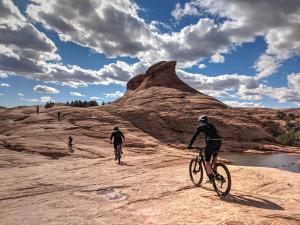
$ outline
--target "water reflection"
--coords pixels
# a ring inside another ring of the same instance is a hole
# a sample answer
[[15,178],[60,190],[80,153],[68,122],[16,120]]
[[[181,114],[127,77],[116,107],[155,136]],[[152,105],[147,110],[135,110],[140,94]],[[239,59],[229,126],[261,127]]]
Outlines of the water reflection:
[[298,155],[294,155],[282,153],[264,154],[247,153],[229,152],[221,152],[220,157],[230,161],[235,165],[245,166],[264,167],[278,168],[281,169],[286,170],[291,172],[300,173],[300,156]]

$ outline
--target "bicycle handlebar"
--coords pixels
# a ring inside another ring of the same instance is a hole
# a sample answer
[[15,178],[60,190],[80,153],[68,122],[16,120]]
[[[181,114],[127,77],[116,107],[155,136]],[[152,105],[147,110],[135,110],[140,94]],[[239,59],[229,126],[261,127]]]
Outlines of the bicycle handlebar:
[[189,148],[190,150],[194,149],[202,151],[204,149],[200,147],[195,147],[191,146],[193,147]]

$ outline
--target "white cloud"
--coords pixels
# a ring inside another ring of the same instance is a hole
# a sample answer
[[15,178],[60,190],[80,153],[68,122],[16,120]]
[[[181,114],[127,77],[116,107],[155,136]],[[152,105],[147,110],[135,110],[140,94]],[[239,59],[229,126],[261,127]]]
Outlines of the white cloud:
[[41,73],[45,72],[41,66],[45,62],[51,60],[58,60],[61,58],[55,53],[57,49],[54,43],[43,33],[39,31],[20,13],[18,9],[11,0],[0,0],[0,7],[1,11],[0,16],[0,68],[1,74],[16,74],[23,73],[21,74]]
[[278,60],[275,57],[264,54],[262,55],[261,55],[255,63],[254,67],[258,73],[257,76],[259,79],[267,77],[275,73],[280,65]]
[[182,79],[191,86],[200,91],[218,91],[237,90],[240,86],[244,85],[246,87],[250,89],[252,89],[258,86],[254,77],[244,75],[232,74],[228,74],[216,76],[215,77],[211,76],[206,76],[201,74],[197,74],[189,73],[183,70],[179,69],[176,70],[176,71],[179,77]]
[[0,96],[3,96],[5,94],[0,93]]
[[185,16],[190,15],[188,16],[193,16],[200,15],[201,13],[199,9],[195,7],[195,5],[193,1],[192,2],[188,2],[183,5],[185,6],[181,8],[181,7],[180,3],[176,3],[175,8],[171,13],[171,14],[176,20],[180,20],[181,19]]
[[199,64],[198,68],[201,69],[203,69],[207,67],[205,64]]
[[34,87],[33,90],[37,92],[44,93],[56,94],[60,93],[60,91],[52,87],[45,86],[41,85],[38,85]]
[[4,83],[0,83],[0,87],[10,87],[10,84]]
[[23,94],[19,92],[18,94],[17,92],[17,96],[25,97],[24,96]]
[[34,99],[22,98],[18,98],[22,101],[33,102],[39,102],[39,100],[38,99]]
[[[230,0],[220,1],[210,0],[193,0],[181,6],[177,4],[172,14],[175,18],[180,19],[184,16],[191,15],[204,15],[209,14],[215,17],[223,18],[223,22],[219,26],[217,36],[222,39],[227,47],[231,45],[240,45],[245,42],[250,42],[254,41],[256,37],[264,37],[267,44],[267,49],[257,61],[255,67],[258,73],[258,77],[261,78],[272,75],[284,60],[300,54],[300,27],[300,0],[290,0],[287,2],[283,0],[266,1]],[[219,45],[216,45],[215,52],[218,52]]]
[[71,97],[72,96],[80,97],[84,97],[86,96],[78,92],[70,92]]
[[52,101],[54,100],[50,97],[48,96],[44,96],[40,98],[40,102],[47,102]]
[[86,46],[97,52],[105,53],[108,57],[123,56],[133,56],[142,51],[146,51],[147,43],[146,37],[151,38],[149,27],[145,23],[138,15],[139,6],[132,1],[126,0],[94,1],[90,0],[80,1],[54,1],[32,0],[26,11],[34,21],[40,22],[48,29],[55,30],[63,41],[71,41],[82,46]]
[[288,75],[288,82],[291,87],[296,91],[297,91],[300,96],[300,73],[292,73]]
[[90,96],[90,100],[99,100],[102,99],[96,96],[92,96],[91,98]]
[[151,23],[149,25],[149,29],[154,32],[161,32],[161,28],[162,28],[169,31],[172,30],[172,27],[169,25],[160,21],[154,20],[155,21],[151,21]]
[[230,106],[235,107],[265,107],[260,103],[250,102],[246,102],[232,101],[224,101],[224,103]]
[[210,62],[213,63],[224,63],[225,62],[225,58],[221,55],[218,53],[217,53],[213,55],[212,54]]
[[123,96],[125,94],[123,92],[117,91],[113,93],[108,93],[104,95],[107,97],[118,98]]

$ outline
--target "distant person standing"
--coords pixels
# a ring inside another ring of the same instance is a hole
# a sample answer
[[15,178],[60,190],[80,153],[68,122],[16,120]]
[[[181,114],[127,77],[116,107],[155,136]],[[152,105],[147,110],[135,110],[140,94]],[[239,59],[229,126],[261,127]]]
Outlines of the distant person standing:
[[39,105],[35,106],[36,112],[36,114],[39,114],[39,106],[37,106]]
[[73,145],[73,140],[72,136],[69,136],[67,140],[68,140],[68,151],[72,153],[74,152]]
[[57,114],[58,121],[61,121],[61,111],[58,111]]
[[[119,127],[115,126],[113,131],[110,137],[110,142],[114,144],[115,160],[117,160],[117,150],[119,145],[120,147],[120,154],[124,153],[122,152],[122,148],[121,147],[123,142],[125,142],[125,137],[121,130],[120,132]],[[113,138],[113,142],[112,140]]]

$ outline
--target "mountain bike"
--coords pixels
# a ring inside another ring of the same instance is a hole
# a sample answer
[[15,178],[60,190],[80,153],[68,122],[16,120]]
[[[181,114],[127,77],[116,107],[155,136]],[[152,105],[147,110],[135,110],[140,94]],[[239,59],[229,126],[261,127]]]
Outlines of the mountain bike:
[[116,153],[116,157],[118,161],[118,164],[121,164],[121,155],[122,149],[120,148],[122,148],[121,144],[118,144],[117,146]]
[[[213,157],[212,158],[211,166],[212,164],[212,170],[214,177],[212,183],[215,191],[216,191],[219,196],[224,196],[228,195],[231,189],[231,176],[229,171],[225,164],[224,164],[220,162],[215,163],[217,158]],[[203,168],[204,168],[207,176],[209,175],[208,174],[206,170],[204,156],[204,148],[194,147],[191,149],[195,149],[199,151],[199,155],[192,159],[189,165],[189,173],[191,180],[195,186],[200,186],[203,180]]]

